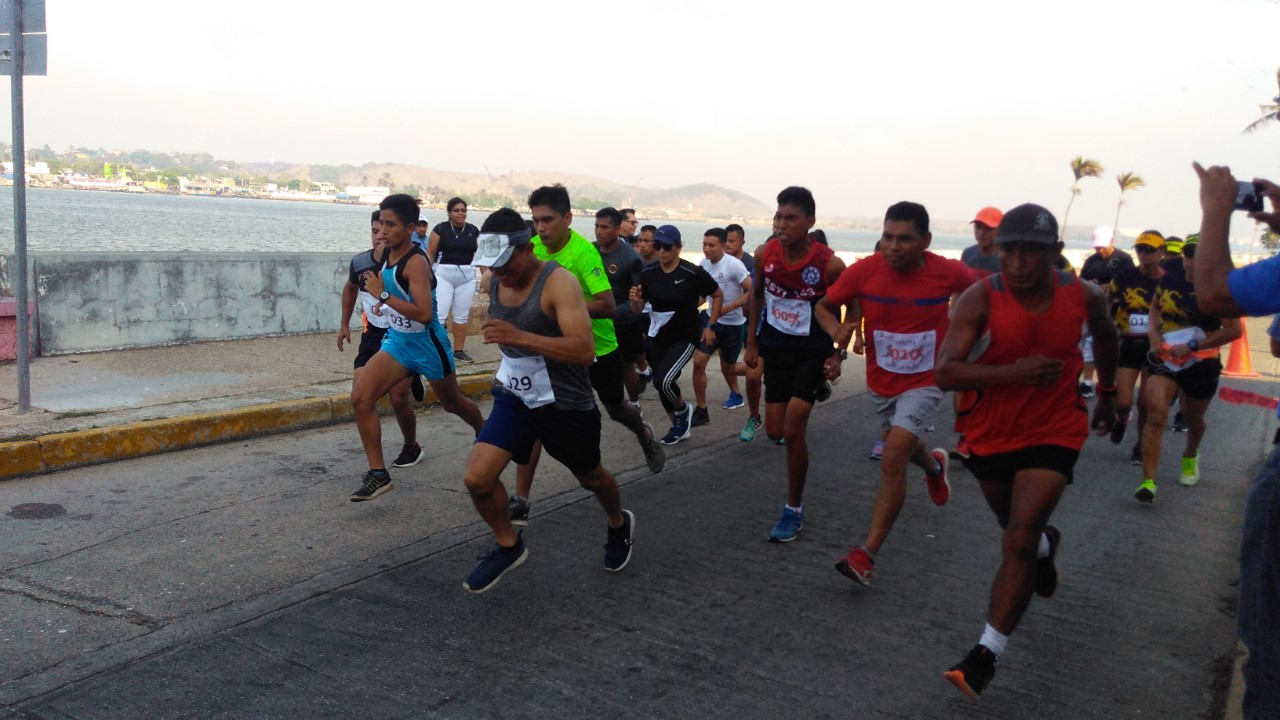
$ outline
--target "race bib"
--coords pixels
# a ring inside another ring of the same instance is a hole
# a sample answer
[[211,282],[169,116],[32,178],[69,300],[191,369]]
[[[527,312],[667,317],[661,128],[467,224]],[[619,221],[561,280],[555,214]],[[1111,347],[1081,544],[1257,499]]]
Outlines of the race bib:
[[532,409],[553,403],[555,398],[545,359],[541,355],[521,358],[511,358],[504,354],[495,378],[510,392],[515,395],[528,407]]
[[382,317],[389,323],[388,327],[395,331],[403,333],[420,333],[425,332],[426,328],[424,324],[413,320],[401,314],[384,303],[381,307]]
[[649,310],[650,324],[648,332],[648,337],[655,337],[662,327],[666,325],[671,320],[675,313],[674,311],[660,312]]
[[936,331],[932,330],[921,333],[905,334],[893,333],[876,329],[873,334],[877,364],[881,369],[898,374],[914,374],[934,370],[936,344]]
[[1148,334],[1149,322],[1149,315],[1145,313],[1141,314],[1131,313],[1129,317],[1129,335],[1140,335],[1144,336]]
[[809,336],[812,318],[812,307],[808,301],[803,299],[790,299],[778,297],[770,293],[766,293],[767,305],[767,320],[768,324],[783,333],[795,336]]

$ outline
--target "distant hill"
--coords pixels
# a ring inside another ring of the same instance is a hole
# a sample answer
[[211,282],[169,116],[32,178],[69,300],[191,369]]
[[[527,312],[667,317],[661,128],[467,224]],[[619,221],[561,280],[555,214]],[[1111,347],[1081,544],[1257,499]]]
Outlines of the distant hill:
[[439,202],[455,195],[471,198],[474,204],[485,198],[493,203],[522,208],[530,192],[538,186],[560,183],[566,186],[577,207],[599,208],[607,205],[638,208],[644,217],[750,218],[757,219],[772,216],[772,208],[755,198],[734,190],[710,184],[698,184],[662,189],[628,186],[598,177],[551,171],[520,171],[495,175],[437,170],[410,165],[369,163],[361,166],[289,165],[282,163],[242,163],[243,169],[284,182],[294,179],[333,183],[337,185],[386,185]]

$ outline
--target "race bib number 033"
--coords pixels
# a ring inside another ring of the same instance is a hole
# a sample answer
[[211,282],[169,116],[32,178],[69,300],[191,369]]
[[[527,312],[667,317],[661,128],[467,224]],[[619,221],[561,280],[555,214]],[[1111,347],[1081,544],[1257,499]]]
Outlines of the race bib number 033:
[[504,355],[495,378],[509,391],[515,395],[528,407],[532,409],[553,403],[555,398],[545,359],[541,356],[536,356],[521,358],[512,358]]
[[934,370],[936,345],[936,332],[932,330],[923,333],[903,334],[877,330],[873,333],[877,364],[881,369],[898,374],[914,374]]

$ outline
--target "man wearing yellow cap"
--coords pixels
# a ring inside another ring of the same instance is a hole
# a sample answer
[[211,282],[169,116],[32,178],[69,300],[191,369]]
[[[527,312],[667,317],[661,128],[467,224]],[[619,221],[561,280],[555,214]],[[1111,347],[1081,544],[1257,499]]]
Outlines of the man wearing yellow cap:
[[[1140,378],[1144,389],[1148,374],[1147,354],[1150,350],[1149,329],[1149,315],[1153,294],[1163,273],[1160,264],[1164,254],[1164,238],[1158,231],[1148,230],[1139,235],[1134,246],[1138,262],[1137,266],[1117,273],[1110,285],[1109,293],[1115,308],[1114,317],[1121,339],[1118,367],[1116,374],[1117,394],[1115,404],[1117,419],[1110,436],[1113,443],[1118,444],[1124,439],[1135,397],[1135,388]],[[1140,465],[1142,461],[1141,448],[1141,432],[1146,419],[1146,408],[1139,391],[1136,398],[1138,405],[1138,426],[1137,439],[1130,456],[1131,464]]]

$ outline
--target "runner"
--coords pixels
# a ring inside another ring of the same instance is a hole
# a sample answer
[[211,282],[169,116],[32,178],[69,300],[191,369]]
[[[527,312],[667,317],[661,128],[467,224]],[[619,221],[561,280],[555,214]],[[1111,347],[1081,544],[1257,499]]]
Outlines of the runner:
[[704,234],[702,246],[705,258],[699,264],[719,285],[723,298],[719,316],[710,315],[711,303],[708,299],[708,309],[701,313],[703,332],[694,354],[693,384],[696,401],[692,425],[696,427],[710,422],[706,401],[707,376],[706,369],[712,355],[718,351],[720,355],[720,370],[730,392],[722,408],[728,410],[744,407],[745,402],[737,378],[745,373],[746,366],[738,360],[745,337],[746,316],[743,309],[750,301],[751,278],[747,269],[740,261],[726,252],[727,231],[720,228],[711,228]]
[[[381,244],[379,234],[381,229],[380,210],[374,210],[371,220],[372,248],[353,257],[350,263],[348,281],[344,286],[341,297],[340,325],[337,340],[339,352],[344,352],[344,342],[351,343],[350,320],[357,303],[362,308],[361,323],[362,331],[353,370],[353,388],[365,365],[380,348],[390,323],[389,318],[372,313],[377,299],[364,290],[364,273],[377,270]],[[425,455],[416,439],[416,413],[409,399],[411,395],[420,402],[425,395],[420,376],[415,373],[393,387],[387,394],[403,437],[402,451],[392,463],[393,467],[410,467],[421,461]]]
[[[609,416],[634,434],[645,456],[650,472],[661,472],[665,462],[665,454],[652,427],[643,420],[639,408],[627,402],[624,384],[624,365],[614,329],[615,306],[611,285],[606,275],[599,251],[571,227],[572,215],[569,194],[561,184],[539,187],[531,193],[528,203],[539,234],[532,239],[533,253],[541,260],[553,260],[576,278],[581,286],[591,320],[595,349],[595,360],[589,371],[592,386]],[[529,507],[528,497],[540,455],[541,443],[536,443],[528,462],[520,464],[517,470],[517,495],[511,499],[509,511],[513,521],[522,524],[527,522]]]
[[725,252],[743,263],[749,274],[754,274],[754,264],[752,255],[745,252],[745,231],[740,224],[731,224],[726,227]]
[[1197,303],[1193,277],[1198,238],[1192,235],[1182,246],[1182,259],[1164,264],[1164,272],[1155,289],[1151,305],[1149,339],[1153,352],[1149,353],[1145,394],[1147,415],[1142,434],[1143,481],[1134,494],[1139,501],[1154,503],[1157,489],[1156,478],[1168,409],[1178,398],[1188,429],[1179,482],[1185,486],[1194,486],[1199,480],[1199,447],[1206,428],[1205,414],[1215,394],[1222,369],[1220,348],[1243,335],[1239,318],[1218,318],[1202,314]]
[[[646,267],[658,261],[653,239],[657,229],[655,225],[644,225],[632,245],[642,259],[642,267]],[[639,393],[643,396],[646,390],[652,386],[652,371],[648,366],[647,359],[643,353],[635,362],[636,371],[639,382]],[[647,339],[647,329],[649,322],[649,316],[647,308],[639,317]]]
[[[974,271],[975,277],[980,278],[1000,271],[1000,261],[995,239],[998,227],[1003,216],[1003,212],[997,208],[988,206],[979,210],[972,221],[975,243],[962,252],[961,261]],[[951,459],[963,460],[969,456],[969,451],[963,430],[963,416],[960,411],[961,393],[952,393],[955,418],[954,430],[958,433],[956,445],[948,454]]]
[[1075,332],[1047,332],[1050,328],[1075,329],[1087,323],[1094,335],[1100,397],[1093,414],[1094,432],[1105,434],[1114,418],[1112,382],[1118,346],[1104,294],[1095,286],[1054,268],[1054,256],[1061,252],[1057,222],[1047,209],[1026,203],[1005,213],[996,238],[1003,272],[985,278],[963,293],[955,305],[951,324],[940,352],[936,378],[943,390],[970,390],[966,428],[972,455],[964,464],[978,480],[985,498],[1002,530],[1002,563],[992,585],[985,629],[971,652],[943,675],[967,694],[977,698],[991,680],[1009,639],[1034,595],[1053,596],[1058,584],[1056,558],[1062,534],[1047,522],[1072,477],[1074,466],[1089,430],[1088,410],[1075,384],[1083,361]]
[[472,448],[465,473],[465,484],[478,512],[492,530],[498,543],[464,580],[463,588],[477,594],[492,588],[506,572],[522,564],[529,555],[521,534],[516,533],[508,516],[508,498],[499,475],[513,458],[518,462],[528,460],[536,441],[544,444],[548,453],[568,467],[583,487],[595,495],[609,520],[603,567],[610,572],[622,571],[630,560],[635,529],[634,514],[621,508],[618,488],[612,475],[600,463],[601,417],[594,400],[588,369],[596,357],[592,325],[579,282],[556,263],[540,261],[532,251],[529,234],[517,212],[504,208],[493,213],[485,222],[474,263],[491,268],[489,317],[483,327],[484,343],[497,343],[502,353],[492,411]]
[[[1186,241],[1175,236],[1165,237],[1165,258],[1161,263],[1162,270],[1181,260],[1183,247],[1186,242],[1196,242],[1199,236],[1191,235]],[[1184,433],[1188,431],[1188,425],[1183,412],[1180,408],[1175,413],[1171,428],[1172,432]],[[1175,394],[1170,406],[1172,407],[1178,404],[1179,395]]]
[[[1102,289],[1104,293],[1109,293],[1111,282],[1120,271],[1134,267],[1133,257],[1126,252],[1114,247],[1114,233],[1111,227],[1099,226],[1094,229],[1092,236],[1092,246],[1095,252],[1084,260],[1080,274],[1081,278],[1092,283]],[[1082,348],[1084,367],[1080,389],[1082,396],[1089,399],[1094,396],[1093,384],[1094,368],[1092,349],[1092,336],[1086,334],[1082,342]],[[1114,304],[1115,298],[1108,298]]]
[[447,201],[448,221],[437,224],[429,235],[427,254],[437,279],[438,317],[441,324],[446,327],[451,313],[453,318],[452,334],[455,362],[470,363],[475,361],[464,349],[472,302],[476,291],[477,273],[470,260],[476,251],[479,229],[466,221],[468,206],[463,199],[455,197]]
[[653,384],[672,423],[671,429],[661,440],[662,445],[673,445],[689,437],[694,411],[692,404],[684,401],[677,383],[680,374],[694,353],[694,346],[698,342],[700,326],[698,307],[704,296],[711,296],[712,316],[720,316],[723,294],[713,278],[702,268],[680,258],[681,238],[678,229],[670,225],[659,227],[654,241],[660,261],[643,269],[638,285],[632,288],[630,302],[632,310],[638,314],[648,304],[650,319],[647,354],[653,375]]
[[431,286],[430,269],[424,252],[410,241],[411,229],[418,211],[415,199],[405,193],[386,197],[380,205],[382,252],[380,269],[364,273],[365,291],[380,299],[371,312],[388,318],[390,327],[380,349],[367,363],[354,383],[351,398],[357,424],[370,470],[364,475],[361,487],[349,497],[354,502],[371,500],[394,488],[385,467],[381,442],[381,425],[376,406],[376,400],[412,374],[424,374],[444,410],[461,418],[478,433],[483,425],[483,419],[477,405],[462,394],[457,383],[449,340],[434,311],[434,292]]
[[1109,293],[1114,309],[1115,323],[1122,335],[1117,374],[1118,393],[1115,403],[1118,415],[1110,435],[1112,443],[1118,444],[1123,441],[1135,398],[1135,385],[1141,380],[1141,387],[1136,394],[1138,405],[1138,433],[1130,457],[1131,464],[1142,465],[1141,441],[1142,429],[1145,425],[1147,404],[1143,401],[1141,393],[1145,391],[1148,372],[1147,354],[1150,350],[1149,329],[1149,315],[1152,295],[1162,274],[1160,263],[1163,257],[1164,237],[1156,231],[1148,230],[1139,235],[1134,247],[1138,257],[1138,266],[1117,272],[1110,285]]
[[620,238],[629,245],[633,245],[637,237],[637,230],[638,224],[635,208],[623,208],[619,211],[621,218],[618,233]]
[[837,346],[843,347],[853,334],[853,324],[838,322],[839,306],[860,299],[867,355],[866,378],[873,406],[880,417],[884,450],[880,468],[881,481],[867,538],[836,564],[836,569],[851,579],[869,586],[878,553],[905,501],[908,461],[923,469],[929,497],[938,507],[948,503],[947,452],[939,448],[930,452],[921,437],[933,420],[943,396],[934,379],[934,358],[948,327],[948,305],[951,297],[974,284],[973,272],[964,264],[927,251],[932,239],[926,207],[912,202],[898,202],[887,209],[878,253],[862,258],[845,271],[817,307],[817,320],[827,332],[836,333]]
[[638,403],[640,392],[640,377],[635,368],[636,360],[644,355],[646,325],[642,323],[643,315],[631,311],[629,300],[630,289],[639,282],[640,273],[644,265],[638,253],[627,243],[621,241],[621,229],[624,225],[621,212],[607,206],[596,213],[595,230],[596,244],[615,300],[614,329],[624,366],[624,383],[629,400],[634,405]]
[[788,486],[787,501],[774,528],[768,533],[770,542],[783,543],[794,540],[804,523],[803,496],[809,462],[806,429],[819,387],[827,377],[838,377],[839,365],[832,358],[846,351],[834,349],[830,332],[813,321],[814,308],[846,266],[829,247],[817,244],[808,235],[816,220],[816,205],[810,190],[792,186],[778,193],[774,227],[776,237],[757,249],[753,265],[759,270],[752,288],[744,362],[753,369],[764,359],[765,429],[769,439],[786,444]]

